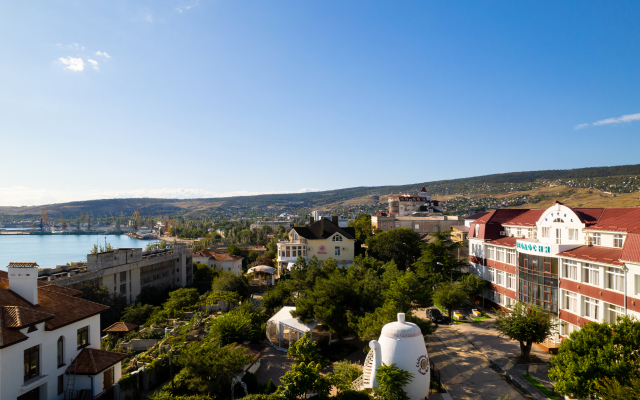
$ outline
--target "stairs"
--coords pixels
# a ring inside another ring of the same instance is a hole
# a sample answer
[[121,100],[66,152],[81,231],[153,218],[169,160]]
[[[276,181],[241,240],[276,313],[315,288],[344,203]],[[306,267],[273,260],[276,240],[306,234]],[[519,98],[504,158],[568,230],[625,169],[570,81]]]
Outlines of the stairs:
[[352,388],[357,391],[362,390],[366,388],[373,388],[373,383],[371,378],[374,368],[374,351],[370,350],[365,360],[363,368],[363,374],[356,379],[352,383]]

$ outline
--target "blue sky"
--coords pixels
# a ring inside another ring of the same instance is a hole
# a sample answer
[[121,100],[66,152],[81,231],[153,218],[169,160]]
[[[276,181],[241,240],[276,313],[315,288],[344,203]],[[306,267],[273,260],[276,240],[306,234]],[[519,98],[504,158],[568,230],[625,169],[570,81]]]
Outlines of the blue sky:
[[640,2],[356,1],[142,1],[41,1],[0,3],[0,142],[1,146],[0,205],[29,205],[61,201],[114,197],[206,197],[220,195],[281,192],[410,183],[504,172],[640,163]]

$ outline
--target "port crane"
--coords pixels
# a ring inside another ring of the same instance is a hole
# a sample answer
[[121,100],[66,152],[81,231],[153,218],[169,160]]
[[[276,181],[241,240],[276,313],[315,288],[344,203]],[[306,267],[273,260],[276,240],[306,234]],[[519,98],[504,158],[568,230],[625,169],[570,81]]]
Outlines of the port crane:
[[40,220],[40,231],[44,231],[46,226],[47,228],[49,224],[48,220],[48,217],[45,209],[43,207]]
[[60,212],[61,224],[61,230],[63,230],[63,231],[67,229],[67,225],[64,220],[62,212]]

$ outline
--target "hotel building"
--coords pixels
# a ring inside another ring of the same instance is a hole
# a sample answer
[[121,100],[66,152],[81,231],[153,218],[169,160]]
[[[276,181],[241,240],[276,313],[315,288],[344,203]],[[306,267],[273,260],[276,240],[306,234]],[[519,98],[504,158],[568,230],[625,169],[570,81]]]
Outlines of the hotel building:
[[557,342],[590,321],[615,322],[617,316],[626,315],[640,316],[640,208],[572,208],[557,202],[547,209],[501,209],[493,211],[472,222],[468,234],[470,258],[470,271],[490,282],[490,289],[485,293],[484,300],[490,305],[504,307],[519,301],[540,306],[557,317],[558,331],[551,340]]

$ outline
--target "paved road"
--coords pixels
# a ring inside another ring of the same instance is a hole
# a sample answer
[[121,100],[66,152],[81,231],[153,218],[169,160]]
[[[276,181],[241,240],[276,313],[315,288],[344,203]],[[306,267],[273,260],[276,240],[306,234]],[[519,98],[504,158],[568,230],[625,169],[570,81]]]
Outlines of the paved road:
[[509,394],[509,400],[523,400],[530,397],[525,397],[492,368],[487,358],[479,351],[461,334],[452,326],[440,325],[435,333],[428,338],[428,353],[441,375],[441,382],[454,400],[495,400]]

